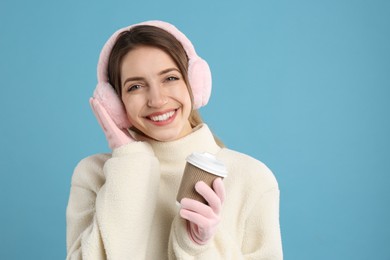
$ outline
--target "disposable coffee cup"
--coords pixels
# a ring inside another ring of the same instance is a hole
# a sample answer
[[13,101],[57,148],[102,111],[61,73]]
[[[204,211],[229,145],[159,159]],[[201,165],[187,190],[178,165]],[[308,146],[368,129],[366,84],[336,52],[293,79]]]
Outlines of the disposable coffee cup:
[[217,178],[225,178],[227,175],[227,171],[225,165],[221,162],[216,159],[214,155],[207,153],[193,153],[186,158],[186,164],[179,189],[177,195],[176,199],[178,203],[184,198],[194,199],[203,203],[207,204],[206,200],[195,190],[195,184],[199,181],[205,182],[208,186],[212,187],[213,181]]

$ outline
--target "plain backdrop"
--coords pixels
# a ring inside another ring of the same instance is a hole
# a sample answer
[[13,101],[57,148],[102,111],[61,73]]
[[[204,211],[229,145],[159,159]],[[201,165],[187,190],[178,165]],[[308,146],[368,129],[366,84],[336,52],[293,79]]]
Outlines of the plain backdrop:
[[281,227],[285,259],[300,260],[390,259],[390,170],[390,0],[355,1],[339,0],[317,1],[302,0],[202,1],[53,1],[1,0],[0,5],[0,142],[0,259],[64,259],[66,255],[65,214],[73,169],[79,160],[94,153],[109,152],[105,138],[90,109],[88,101],[96,84],[96,65],[100,50],[109,36],[119,28],[145,20],[158,19],[173,23],[191,39],[200,55],[208,61],[213,73],[213,93],[209,105],[201,110],[203,117],[213,131],[231,148],[248,154],[266,163],[278,179],[281,191]]

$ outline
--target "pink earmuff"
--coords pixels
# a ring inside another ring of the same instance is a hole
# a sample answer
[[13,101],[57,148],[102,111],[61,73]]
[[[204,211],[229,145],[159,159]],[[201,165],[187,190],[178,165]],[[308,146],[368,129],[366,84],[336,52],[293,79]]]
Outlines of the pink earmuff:
[[194,47],[187,37],[174,26],[171,24],[161,21],[147,21],[120,29],[113,34],[108,40],[104,46],[100,54],[97,71],[98,83],[94,92],[93,96],[98,99],[105,108],[116,124],[121,128],[128,128],[132,124],[128,121],[124,107],[120,99],[113,88],[108,81],[107,69],[109,56],[118,35],[122,32],[128,30],[137,25],[149,25],[158,27],[165,30],[173,35],[183,46],[189,59],[188,75],[193,95],[194,101],[193,108],[197,109],[207,104],[211,94],[211,90],[212,82],[210,69],[206,61],[199,57],[196,53]]

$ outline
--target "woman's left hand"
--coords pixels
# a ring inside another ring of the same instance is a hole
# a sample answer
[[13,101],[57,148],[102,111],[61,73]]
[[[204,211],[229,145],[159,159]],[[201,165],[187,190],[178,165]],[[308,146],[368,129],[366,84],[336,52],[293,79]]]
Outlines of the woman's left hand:
[[185,198],[181,200],[181,205],[180,216],[188,221],[188,231],[189,235],[193,241],[199,244],[205,244],[214,236],[221,219],[221,215],[220,217],[223,202],[225,198],[225,189],[221,178],[217,178],[213,183],[213,189],[203,182],[202,181],[198,182],[195,186],[196,191],[208,202],[208,206],[196,200]]

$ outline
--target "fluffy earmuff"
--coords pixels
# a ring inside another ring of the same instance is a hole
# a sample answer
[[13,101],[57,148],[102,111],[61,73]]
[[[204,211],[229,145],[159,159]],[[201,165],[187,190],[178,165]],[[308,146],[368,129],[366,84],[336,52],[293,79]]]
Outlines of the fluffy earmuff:
[[193,95],[193,108],[197,109],[207,104],[211,94],[212,81],[210,68],[205,60],[204,60],[196,54],[194,47],[188,38],[173,25],[162,21],[147,21],[120,29],[111,36],[105,44],[100,54],[97,71],[98,82],[94,92],[93,97],[98,99],[105,108],[116,124],[121,128],[128,128],[132,124],[128,121],[124,107],[120,99],[113,88],[108,81],[108,72],[107,74],[109,56],[112,49],[119,34],[124,31],[129,30],[134,26],[143,25],[149,25],[158,27],[165,30],[173,35],[183,46],[189,59],[188,75]]

